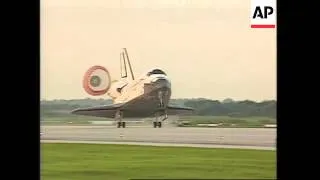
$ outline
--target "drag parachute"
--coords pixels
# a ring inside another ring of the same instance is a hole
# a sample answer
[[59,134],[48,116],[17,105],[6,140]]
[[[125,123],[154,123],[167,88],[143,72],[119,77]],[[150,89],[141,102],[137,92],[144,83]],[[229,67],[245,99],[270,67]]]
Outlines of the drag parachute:
[[87,70],[84,76],[83,81],[83,87],[85,91],[89,94],[93,96],[98,96],[106,94],[110,88],[111,84],[111,79],[110,75],[108,71],[105,67],[96,65],[98,66],[93,66]]

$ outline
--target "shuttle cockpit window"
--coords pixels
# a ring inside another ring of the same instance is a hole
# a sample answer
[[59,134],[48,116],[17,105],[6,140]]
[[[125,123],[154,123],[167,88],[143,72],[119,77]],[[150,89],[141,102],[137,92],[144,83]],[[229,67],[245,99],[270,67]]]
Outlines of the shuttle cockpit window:
[[147,73],[147,76],[149,76],[153,74],[161,74],[165,75],[167,74],[163,71],[159,69],[155,69]]

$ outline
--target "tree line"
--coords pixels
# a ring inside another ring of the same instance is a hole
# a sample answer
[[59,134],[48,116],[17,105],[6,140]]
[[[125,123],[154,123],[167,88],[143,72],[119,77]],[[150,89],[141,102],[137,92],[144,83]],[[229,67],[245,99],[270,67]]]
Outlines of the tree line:
[[[260,102],[250,101],[252,100],[235,101],[229,98],[222,101],[206,99],[199,98],[197,99],[172,99],[170,103],[174,105],[186,106],[191,107],[195,109],[195,115],[204,116],[220,116],[243,117],[248,117],[255,116],[276,118],[276,100],[268,100]],[[92,99],[86,98],[88,99],[62,100],[42,100],[40,103],[40,111],[41,115],[46,116],[62,116],[68,114],[73,109],[84,107],[93,106],[112,104],[112,101],[109,99]]]

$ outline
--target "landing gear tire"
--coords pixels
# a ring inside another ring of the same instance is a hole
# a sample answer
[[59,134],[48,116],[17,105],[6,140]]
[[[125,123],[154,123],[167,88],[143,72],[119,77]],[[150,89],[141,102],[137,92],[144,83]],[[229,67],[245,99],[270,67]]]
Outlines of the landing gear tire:
[[126,123],[124,122],[117,122],[117,128],[122,128],[120,127],[125,128],[126,127]]
[[153,127],[155,128],[159,127],[160,129],[162,126],[162,122],[153,122]]
[[115,119],[117,122],[117,128],[122,128],[120,127],[125,128],[126,127],[126,123],[123,121],[122,120],[123,116],[123,112],[119,111],[117,111],[115,115]]

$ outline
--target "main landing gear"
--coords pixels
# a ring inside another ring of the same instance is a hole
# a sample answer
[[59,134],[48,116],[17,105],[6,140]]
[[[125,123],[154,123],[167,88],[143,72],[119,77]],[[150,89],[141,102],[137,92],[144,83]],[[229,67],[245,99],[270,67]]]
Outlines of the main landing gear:
[[122,121],[123,117],[123,112],[119,111],[116,113],[115,119],[117,122],[117,128],[122,128],[120,127],[125,128],[126,126],[126,122]]
[[[161,112],[157,112],[155,116],[155,121],[153,121],[153,127],[156,128],[161,128],[162,126],[162,122],[167,119],[168,119],[168,116],[166,112],[164,113],[164,117],[160,120],[159,121],[160,113]],[[119,111],[118,111],[115,116],[115,120],[117,123],[117,128],[122,128],[120,127],[125,128],[126,126],[126,122],[122,121],[123,117],[123,112]]]

